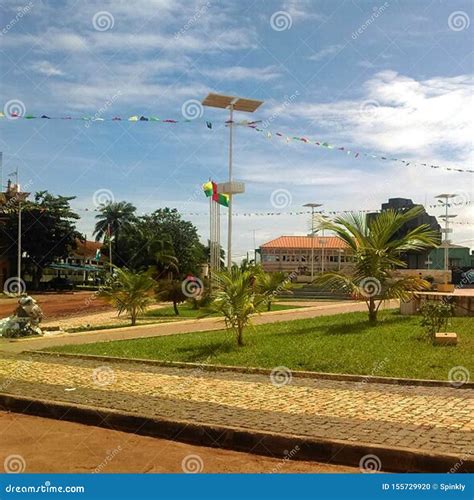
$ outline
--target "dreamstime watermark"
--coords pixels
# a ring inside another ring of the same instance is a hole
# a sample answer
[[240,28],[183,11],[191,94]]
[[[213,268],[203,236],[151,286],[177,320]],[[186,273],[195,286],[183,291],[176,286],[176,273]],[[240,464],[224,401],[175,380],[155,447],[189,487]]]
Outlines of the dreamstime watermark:
[[102,188],[97,190],[93,193],[92,202],[93,200],[93,205],[97,208],[103,207],[112,203],[114,203],[115,199],[113,192],[110,189]]
[[295,457],[300,450],[301,449],[297,444],[292,450],[288,451],[289,450],[284,450],[283,455],[284,453],[284,456],[280,461],[270,472],[271,473],[278,473],[285,467],[287,463]]
[[450,384],[454,387],[458,388],[465,384],[469,382],[470,378],[470,373],[468,369],[463,366],[455,366],[449,370],[448,376],[448,380]]
[[381,371],[386,364],[388,363],[389,359],[390,358],[386,357],[384,359],[373,363],[372,369],[369,375],[363,377],[361,381],[356,384],[359,388],[363,387],[363,386],[369,382],[370,382],[371,378]]
[[34,4],[31,0],[27,5],[20,7],[17,11],[16,15],[3,27],[1,32],[2,36],[7,34],[18,22],[30,12],[34,5]]
[[287,95],[284,96],[284,100],[281,106],[268,118],[262,121],[261,126],[262,129],[265,129],[269,127],[275,119],[277,119],[300,95],[299,91],[297,89],[294,93],[289,96]]
[[104,460],[94,469],[93,473],[101,473],[105,467],[107,467],[118,454],[122,451],[122,447],[120,445],[108,452]]
[[3,108],[3,111],[7,119],[16,119],[21,117],[26,114],[26,107],[23,101],[17,99],[13,99],[6,102]]
[[92,375],[92,379],[95,385],[102,387],[106,386],[111,385],[115,382],[115,371],[109,366],[105,365],[97,368],[93,370]]
[[188,277],[182,281],[181,286],[182,292],[186,297],[196,299],[200,298],[203,293],[204,289],[204,285],[201,279],[194,277]]
[[114,16],[110,12],[106,11],[100,11],[95,13],[92,19],[92,25],[95,30],[102,32],[107,31],[113,28],[115,23]]
[[288,368],[284,366],[279,366],[274,368],[273,368],[270,374],[270,381],[274,386],[279,388],[289,384],[292,382],[292,371]]
[[370,99],[371,100],[366,100],[362,102],[359,108],[359,112],[362,119],[369,121],[375,120],[379,114],[380,103],[376,100]]
[[372,298],[380,294],[382,290],[382,286],[380,281],[374,277],[366,277],[359,282],[359,292],[363,297],[368,298]]
[[472,449],[462,455],[459,459],[448,472],[449,473],[458,473],[459,471],[462,467],[465,461],[470,460],[471,460],[473,453]]
[[4,283],[3,292],[7,295],[12,297],[21,295],[26,293],[26,284],[24,280],[20,278],[16,277],[9,277]]
[[16,473],[23,473],[26,469],[26,462],[23,456],[17,454],[13,454],[7,456],[4,461],[4,471],[9,474]]
[[195,454],[190,454],[183,458],[181,464],[182,472],[190,474],[201,473],[204,468],[204,464],[203,460],[199,455]]
[[190,99],[183,103],[181,108],[181,112],[184,118],[188,120],[193,120],[197,118],[202,118],[204,111],[203,105],[198,100],[194,99]]
[[181,29],[174,34],[174,38],[177,40],[182,36],[198,22],[203,15],[205,15],[211,6],[211,2],[208,1],[203,5],[198,8],[195,12],[193,16],[188,19]]
[[359,462],[359,468],[362,473],[374,473],[382,470],[382,463],[380,459],[377,455],[371,454],[367,454],[362,457]]
[[275,190],[271,192],[270,201],[272,206],[277,209],[281,209],[289,207],[292,203],[292,196],[289,190],[281,188]]
[[383,14],[390,4],[386,1],[382,6],[373,8],[373,13],[357,30],[352,33],[352,39],[356,40],[360,36],[366,31],[368,27],[376,21],[379,16]]
[[275,11],[271,16],[270,20],[270,24],[273,30],[278,31],[285,31],[291,29],[293,21],[291,15],[286,11]]
[[91,118],[86,121],[85,126],[86,128],[90,128],[91,122],[97,121],[101,121],[101,118],[103,114],[107,111],[122,94],[122,90],[118,90],[113,96],[104,103]]
[[453,31],[459,32],[469,28],[470,24],[470,17],[466,12],[462,11],[454,11],[449,15],[448,20],[448,27]]

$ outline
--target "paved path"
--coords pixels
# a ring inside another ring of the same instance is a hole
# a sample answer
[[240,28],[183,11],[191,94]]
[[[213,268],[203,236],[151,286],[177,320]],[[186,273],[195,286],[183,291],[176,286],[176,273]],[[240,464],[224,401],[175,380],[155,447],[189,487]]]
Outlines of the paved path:
[[182,369],[120,362],[107,367],[96,361],[71,358],[36,356],[29,357],[25,354],[0,358],[0,392],[52,400],[78,403],[123,410],[149,416],[304,436],[383,445],[466,456],[474,450],[474,424],[472,418],[473,412],[474,390],[442,387],[397,386],[358,382],[348,382],[294,377],[287,385],[275,386],[269,376],[226,372],[208,372],[197,369]]
[[[225,328],[222,318],[203,318],[174,322],[139,326],[78,333],[63,334],[58,336],[27,339],[14,342],[0,338],[0,352],[19,352],[32,349],[43,349],[59,345],[82,344],[104,341],[132,339],[201,331],[213,331]],[[344,301],[333,303],[320,303],[312,307],[267,312],[254,316],[253,323],[257,325],[298,319],[305,319],[322,316],[359,311],[367,311],[365,302]],[[398,301],[392,300],[385,303],[385,308],[394,308],[399,306]]]

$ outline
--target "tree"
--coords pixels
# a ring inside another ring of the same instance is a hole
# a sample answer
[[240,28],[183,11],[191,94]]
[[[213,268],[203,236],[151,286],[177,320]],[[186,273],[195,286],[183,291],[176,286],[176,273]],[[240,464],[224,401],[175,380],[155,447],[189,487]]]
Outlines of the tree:
[[366,300],[370,322],[375,323],[380,305],[385,300],[396,298],[403,300],[408,299],[411,291],[429,288],[429,283],[420,277],[406,277],[398,279],[393,277],[393,269],[407,267],[400,257],[406,251],[420,251],[435,247],[440,243],[438,233],[425,224],[409,230],[404,234],[399,233],[400,228],[422,212],[423,208],[419,206],[405,211],[386,210],[368,219],[365,214],[354,213],[335,218],[333,221],[325,219],[319,223],[319,229],[326,229],[332,231],[346,243],[351,251],[354,262],[354,268],[351,274],[340,272],[328,272],[317,278],[316,282],[338,288],[343,288],[351,292],[354,296]]
[[138,273],[132,272],[125,268],[119,268],[115,266],[110,286],[103,289],[100,294],[113,305],[118,311],[119,315],[125,311],[130,315],[132,327],[136,324],[136,320],[139,314],[144,312],[152,300],[151,298],[156,283],[151,276],[150,272],[140,272]]
[[122,234],[121,243],[121,253],[122,259],[126,262],[128,267],[135,270],[145,270],[152,266],[154,268],[157,280],[167,274],[171,277],[179,273],[179,263],[174,254],[174,249],[170,238],[166,235],[162,235],[156,234],[148,229],[140,218],[134,224],[129,226]]
[[120,263],[124,262],[119,252],[120,246],[120,239],[122,232],[134,222],[136,221],[135,212],[137,208],[128,202],[123,201],[119,202],[114,202],[103,204],[99,207],[99,214],[95,216],[97,220],[93,234],[98,242],[107,236],[114,238],[114,250],[115,260]]
[[221,271],[214,273],[213,290],[213,299],[208,307],[211,312],[216,312],[224,316],[226,327],[230,327],[235,334],[238,346],[244,346],[243,335],[244,329],[250,322],[251,314],[257,312],[262,300],[258,293],[255,277],[253,273],[235,267],[230,270]]
[[267,311],[271,311],[272,303],[278,293],[282,291],[287,290],[291,287],[291,282],[285,273],[281,272],[267,273],[259,265],[256,275],[259,292],[262,296],[264,302],[267,306]]
[[172,302],[175,314],[175,315],[179,315],[178,303],[179,304],[186,301],[188,297],[185,294],[183,290],[182,282],[178,280],[162,280],[158,282],[157,297],[159,300]]
[[189,221],[182,220],[181,216],[176,209],[165,208],[159,209],[149,215],[143,216],[141,219],[149,234],[155,234],[161,238],[168,238],[173,248],[173,256],[178,260],[180,275],[200,275],[200,265],[205,262],[204,246],[200,243],[196,227]]
[[[23,262],[26,269],[32,277],[32,288],[38,289],[45,268],[58,259],[67,258],[71,250],[76,248],[77,240],[83,240],[83,235],[76,230],[75,221],[81,218],[70,207],[69,202],[76,197],[55,196],[46,191],[40,191],[35,194],[34,200],[22,203],[22,212],[21,216],[22,228],[22,251],[25,255]],[[8,246],[4,250],[4,254],[14,263],[17,252],[18,213],[16,209],[5,215],[6,223],[1,226],[2,240],[8,242]]]

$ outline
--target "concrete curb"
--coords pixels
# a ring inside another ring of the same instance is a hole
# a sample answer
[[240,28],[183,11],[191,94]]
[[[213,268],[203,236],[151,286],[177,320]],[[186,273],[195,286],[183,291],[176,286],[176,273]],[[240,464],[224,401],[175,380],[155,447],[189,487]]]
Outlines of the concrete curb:
[[249,430],[245,429],[194,423],[185,421],[175,421],[129,413],[105,408],[44,400],[38,400],[6,394],[0,394],[0,409],[19,413],[75,422],[127,432],[189,443],[204,446],[228,449],[281,458],[281,466],[276,464],[275,473],[283,469],[290,450],[296,450],[292,457],[298,460],[306,460],[340,464],[359,467],[360,461],[367,455],[375,455],[381,462],[381,472],[432,472],[446,473],[455,468],[455,472],[469,472],[474,470],[474,460],[452,454],[436,454],[408,448],[390,448],[376,445],[335,440],[314,439],[291,435]]
[[[27,350],[22,352],[29,355],[48,356],[87,360],[110,363],[124,363],[141,364],[166,367],[183,368],[213,372],[217,372],[221,371],[238,373],[257,374],[269,376],[273,373],[271,369],[252,367],[243,367],[224,365],[216,365],[182,362],[154,360],[150,359],[113,357],[83,354],[61,353],[50,351]],[[292,376],[296,378],[305,378],[329,380],[348,382],[357,382],[361,384],[373,383],[382,384],[408,386],[435,387],[446,387],[454,389],[474,389],[474,382],[469,382],[457,387],[453,386],[449,381],[445,381],[424,379],[411,379],[358,375],[338,374],[297,370],[291,370]]]

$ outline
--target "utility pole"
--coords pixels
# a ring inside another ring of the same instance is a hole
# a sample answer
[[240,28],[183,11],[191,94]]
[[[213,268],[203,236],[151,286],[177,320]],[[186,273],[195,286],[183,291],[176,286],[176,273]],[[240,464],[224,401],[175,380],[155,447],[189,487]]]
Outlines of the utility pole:
[[445,214],[440,217],[444,219],[444,226],[443,230],[444,236],[443,240],[444,252],[444,283],[448,285],[449,261],[449,247],[450,243],[449,234],[453,230],[449,228],[449,218],[454,218],[458,215],[450,214],[448,213],[450,205],[449,200],[457,196],[454,194],[444,193],[437,196],[436,197],[441,206],[445,208]]
[[214,107],[224,109],[229,109],[229,119],[227,123],[229,130],[229,144],[228,167],[228,182],[224,184],[224,191],[220,191],[229,195],[228,210],[228,225],[227,258],[227,269],[230,270],[232,266],[232,215],[233,195],[245,192],[243,183],[234,183],[233,178],[233,144],[234,122],[234,111],[240,111],[252,113],[264,102],[262,101],[239,97],[211,93],[201,102],[205,106]]
[[113,265],[112,260],[112,239],[111,226],[109,222],[108,227],[108,234],[109,252],[109,259],[110,271],[112,274],[112,269]]
[[314,226],[314,209],[322,206],[322,204],[316,203],[306,203],[303,207],[307,207],[311,208],[311,269],[311,282],[313,282],[314,278],[314,231],[315,233]]

